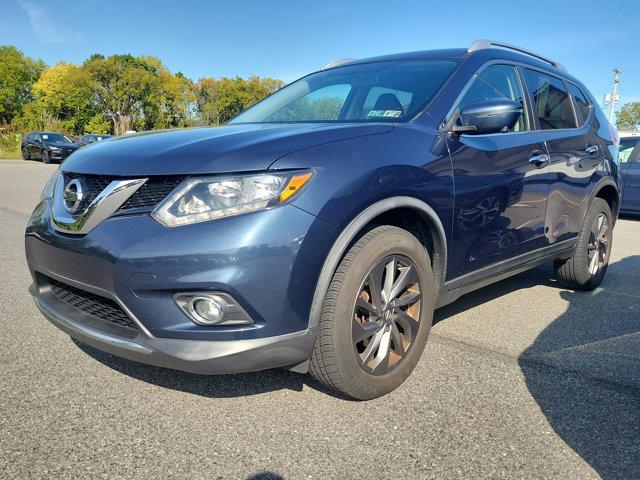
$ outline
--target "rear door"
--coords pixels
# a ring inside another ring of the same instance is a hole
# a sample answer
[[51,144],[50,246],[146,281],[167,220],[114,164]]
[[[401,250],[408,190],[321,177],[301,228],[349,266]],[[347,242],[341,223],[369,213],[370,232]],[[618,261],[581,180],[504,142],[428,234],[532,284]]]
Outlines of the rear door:
[[621,180],[622,189],[621,210],[640,213],[640,137],[631,137],[629,138],[622,138],[620,142],[620,154],[619,156],[621,171],[622,182]]
[[457,116],[460,110],[474,102],[499,98],[506,98],[520,102],[523,108],[523,115],[512,130],[504,133],[478,135],[474,134],[452,135],[450,141],[450,151],[455,183],[455,198],[454,227],[449,268],[450,276],[458,276],[548,245],[545,235],[545,221],[548,187],[548,159],[543,141],[531,129],[530,117],[520,74],[514,65],[498,63],[486,66],[477,73],[464,92],[452,115]]
[[[536,127],[545,141],[550,158],[550,179],[546,221],[549,241],[553,243],[574,238],[579,233],[593,186],[597,180],[596,171],[604,160],[596,134],[597,128],[597,120],[586,98],[575,85],[564,82],[561,78],[540,70],[526,67],[524,71],[525,80],[533,105]],[[574,105],[568,85],[570,85],[574,95],[578,95],[586,104],[585,119]]]

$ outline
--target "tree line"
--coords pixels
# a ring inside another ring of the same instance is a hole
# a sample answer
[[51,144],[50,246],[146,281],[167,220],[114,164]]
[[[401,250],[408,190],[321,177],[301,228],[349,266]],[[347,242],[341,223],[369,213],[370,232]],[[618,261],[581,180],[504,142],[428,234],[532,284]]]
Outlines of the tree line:
[[130,130],[144,130],[221,124],[285,85],[280,79],[254,77],[247,78],[207,77],[194,82],[179,72],[173,74],[157,57],[123,54],[107,56],[94,54],[80,65],[62,62],[48,67],[43,61],[26,56],[14,46],[0,46],[0,129],[5,133],[20,133],[37,130],[52,130],[74,135],[89,133],[120,134]]

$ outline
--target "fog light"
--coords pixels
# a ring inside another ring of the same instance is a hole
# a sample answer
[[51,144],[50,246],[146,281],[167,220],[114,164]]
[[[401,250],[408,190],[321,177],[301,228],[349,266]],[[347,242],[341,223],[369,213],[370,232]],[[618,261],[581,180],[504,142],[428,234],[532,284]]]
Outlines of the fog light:
[[222,306],[212,298],[206,297],[195,297],[190,301],[190,306],[194,315],[194,320],[202,324],[215,324],[223,321],[224,313]]
[[252,319],[242,307],[229,294],[222,292],[180,292],[173,295],[174,301],[181,310],[195,323],[199,325],[245,325],[254,323]]

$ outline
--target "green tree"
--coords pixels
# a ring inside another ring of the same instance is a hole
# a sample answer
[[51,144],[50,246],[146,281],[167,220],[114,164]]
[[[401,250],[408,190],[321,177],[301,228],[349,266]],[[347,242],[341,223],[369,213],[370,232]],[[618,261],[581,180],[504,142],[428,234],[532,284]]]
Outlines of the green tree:
[[238,77],[233,78],[223,77],[219,79],[209,78],[200,79],[197,85],[198,94],[197,107],[200,123],[207,125],[217,125],[222,124],[267,96],[284,86],[284,82],[271,78],[261,78],[253,75],[249,80]]
[[638,130],[640,127],[640,102],[634,102],[623,105],[620,111],[616,113],[616,125],[619,130]]
[[100,113],[98,113],[89,119],[89,121],[84,125],[84,129],[83,133],[108,134],[112,132],[112,126],[110,121],[105,116]]
[[158,84],[156,89],[148,96],[143,105],[143,129],[150,129],[180,127],[186,127],[194,125],[194,112],[196,97],[196,91],[194,83],[179,72],[174,75],[155,57],[141,57],[148,65],[152,66],[157,76]]
[[72,64],[60,63],[44,71],[32,89],[38,108],[59,121],[63,127],[64,131],[76,134],[82,134],[85,130],[85,126],[97,112],[96,107],[92,102],[93,94],[93,86],[91,78],[84,69]]
[[21,113],[23,108],[31,99],[31,92],[32,86],[38,78],[40,74],[46,67],[44,62],[27,57],[20,51],[12,46],[0,46],[0,123],[10,123],[15,117]]
[[106,58],[100,55],[93,55],[84,63],[83,67],[92,79],[94,96],[97,106],[111,121],[115,134],[121,134],[132,128],[136,121],[144,121],[144,107],[153,97],[158,95],[161,88],[156,68],[143,58],[130,55],[114,55]]

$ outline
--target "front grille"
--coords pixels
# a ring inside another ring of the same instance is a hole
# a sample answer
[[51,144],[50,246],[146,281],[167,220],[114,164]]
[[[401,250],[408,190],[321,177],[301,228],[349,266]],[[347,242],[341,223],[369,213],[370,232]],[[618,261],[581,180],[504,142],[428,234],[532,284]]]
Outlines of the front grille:
[[[155,207],[159,203],[187,177],[185,176],[151,176],[116,212],[116,214],[127,213],[128,210],[149,210]],[[111,181],[125,178],[123,177],[79,174],[71,173],[64,173],[65,184],[73,179],[78,178],[87,183],[89,187],[90,193],[85,205],[89,205],[97,196],[101,192],[108,186]]]
[[119,213],[125,210],[155,207],[159,203],[187,177],[183,176],[179,177],[150,177],[118,210]]
[[137,326],[115,301],[83,290],[49,278],[48,281],[52,292],[55,297],[69,305],[88,314],[97,319],[121,326],[137,330]]

